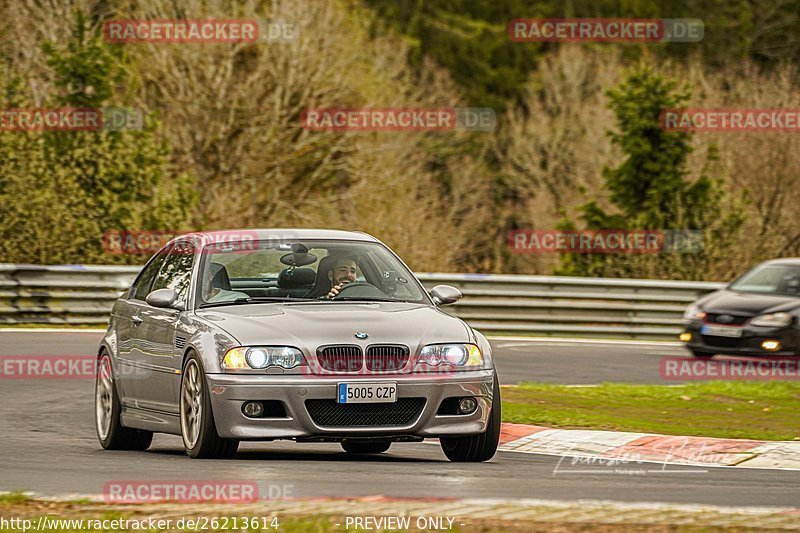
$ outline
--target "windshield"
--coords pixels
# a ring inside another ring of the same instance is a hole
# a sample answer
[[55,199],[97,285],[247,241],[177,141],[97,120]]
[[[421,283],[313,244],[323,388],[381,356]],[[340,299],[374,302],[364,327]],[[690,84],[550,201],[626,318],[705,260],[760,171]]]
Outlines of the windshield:
[[730,289],[738,291],[793,296],[800,296],[800,266],[786,265],[763,265],[754,268],[743,275],[730,285]]
[[221,242],[203,248],[199,279],[198,303],[200,307],[270,301],[317,301],[333,303],[343,301],[400,301],[430,304],[423,289],[403,264],[385,247],[377,243],[352,241],[292,240]]

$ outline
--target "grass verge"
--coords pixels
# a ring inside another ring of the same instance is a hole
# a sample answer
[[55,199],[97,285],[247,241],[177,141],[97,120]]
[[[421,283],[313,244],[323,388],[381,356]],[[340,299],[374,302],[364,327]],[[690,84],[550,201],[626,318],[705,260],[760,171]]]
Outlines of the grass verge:
[[[331,533],[351,530],[398,531],[374,526],[363,528],[347,522],[347,518],[364,517],[409,517],[405,531],[436,531],[497,533],[502,532],[517,533],[533,531],[550,532],[650,533],[707,531],[709,525],[724,526],[726,531],[744,531],[753,529],[736,527],[746,520],[752,522],[751,515],[735,516],[730,511],[666,509],[655,516],[652,508],[646,506],[633,512],[629,509],[624,516],[606,502],[599,504],[573,503],[570,516],[566,518],[563,503],[557,504],[506,501],[483,504],[476,516],[463,507],[453,516],[445,509],[434,514],[415,512],[419,505],[428,506],[426,502],[378,501],[368,498],[363,500],[299,501],[277,501],[246,504],[181,504],[169,503],[115,506],[88,502],[56,502],[31,499],[18,503],[0,502],[0,533],[36,533],[137,532],[159,533],[168,531],[194,533],[201,531],[265,531],[296,533],[314,532]],[[792,517],[779,510],[765,518],[791,525]],[[443,516],[452,517],[452,527],[449,520],[420,523],[417,519],[439,518]],[[245,516],[251,522],[244,528]],[[684,525],[674,527],[673,521]]]
[[628,431],[674,435],[765,440],[800,440],[800,383],[789,382],[711,381],[675,386],[607,383],[593,387],[575,387],[536,383],[523,383],[516,387],[503,387],[503,421],[539,425],[556,428]]

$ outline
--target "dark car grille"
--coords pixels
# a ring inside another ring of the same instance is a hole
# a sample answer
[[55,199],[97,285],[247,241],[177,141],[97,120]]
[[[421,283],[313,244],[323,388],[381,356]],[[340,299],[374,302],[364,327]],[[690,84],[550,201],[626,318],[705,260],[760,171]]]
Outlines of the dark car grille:
[[315,424],[321,427],[345,427],[349,428],[362,427],[391,426],[408,426],[418,418],[426,402],[425,398],[400,398],[394,403],[378,403],[342,404],[330,399],[314,399],[306,400],[305,404],[309,414]]
[[727,348],[739,348],[741,343],[741,338],[734,338],[717,336],[713,336],[701,335],[703,342],[707,345],[712,347]]
[[396,345],[376,345],[368,347],[366,355],[366,366],[369,371],[396,371],[402,369],[406,364],[409,358],[409,350],[406,346]]
[[[708,313],[705,319],[705,322],[710,323],[730,325],[743,325],[751,317],[745,316],[732,315],[723,313]],[[731,317],[725,321],[720,321],[718,317],[723,316]]]
[[317,349],[317,359],[324,370],[336,372],[357,372],[362,369],[363,359],[362,351],[359,346],[353,345],[342,345],[338,346],[329,346]]

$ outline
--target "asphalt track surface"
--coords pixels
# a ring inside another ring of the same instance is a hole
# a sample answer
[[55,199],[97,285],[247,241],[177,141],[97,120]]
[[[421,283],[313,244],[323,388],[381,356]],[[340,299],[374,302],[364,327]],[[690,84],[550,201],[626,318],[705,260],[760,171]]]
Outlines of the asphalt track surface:
[[[102,450],[96,440],[93,419],[93,380],[83,379],[66,380],[0,380],[0,490],[30,490],[45,495],[102,494],[105,482],[125,480],[234,480],[259,482],[264,495],[269,493],[295,497],[335,497],[381,495],[397,497],[518,498],[613,500],[627,502],[665,502],[744,506],[800,506],[800,472],[728,467],[694,467],[633,464],[619,471],[604,465],[571,464],[568,458],[501,451],[491,462],[480,464],[449,463],[436,443],[395,443],[389,452],[376,456],[347,456],[337,444],[245,443],[235,459],[222,461],[197,461],[184,456],[179,436],[158,435],[148,452],[111,452]],[[683,354],[678,346],[635,344],[604,344],[504,340],[494,341],[502,384],[530,380],[580,384],[607,381],[660,382],[658,362],[660,356]],[[0,355],[75,355],[95,353],[100,333],[0,332]]]

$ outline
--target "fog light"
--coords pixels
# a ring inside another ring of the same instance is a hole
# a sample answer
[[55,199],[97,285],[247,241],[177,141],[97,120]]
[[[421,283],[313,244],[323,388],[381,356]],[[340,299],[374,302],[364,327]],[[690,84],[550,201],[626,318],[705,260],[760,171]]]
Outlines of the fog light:
[[459,411],[463,414],[469,414],[475,411],[477,407],[477,403],[475,399],[471,397],[462,398],[459,402]]
[[770,351],[775,351],[780,349],[781,345],[779,341],[775,340],[766,340],[761,343],[761,345],[762,349]]
[[243,411],[246,416],[256,418],[262,415],[264,410],[263,405],[259,402],[250,401],[245,403],[243,407]]
[[684,332],[679,335],[679,340],[683,342],[690,342],[692,339],[692,334],[688,332]]

